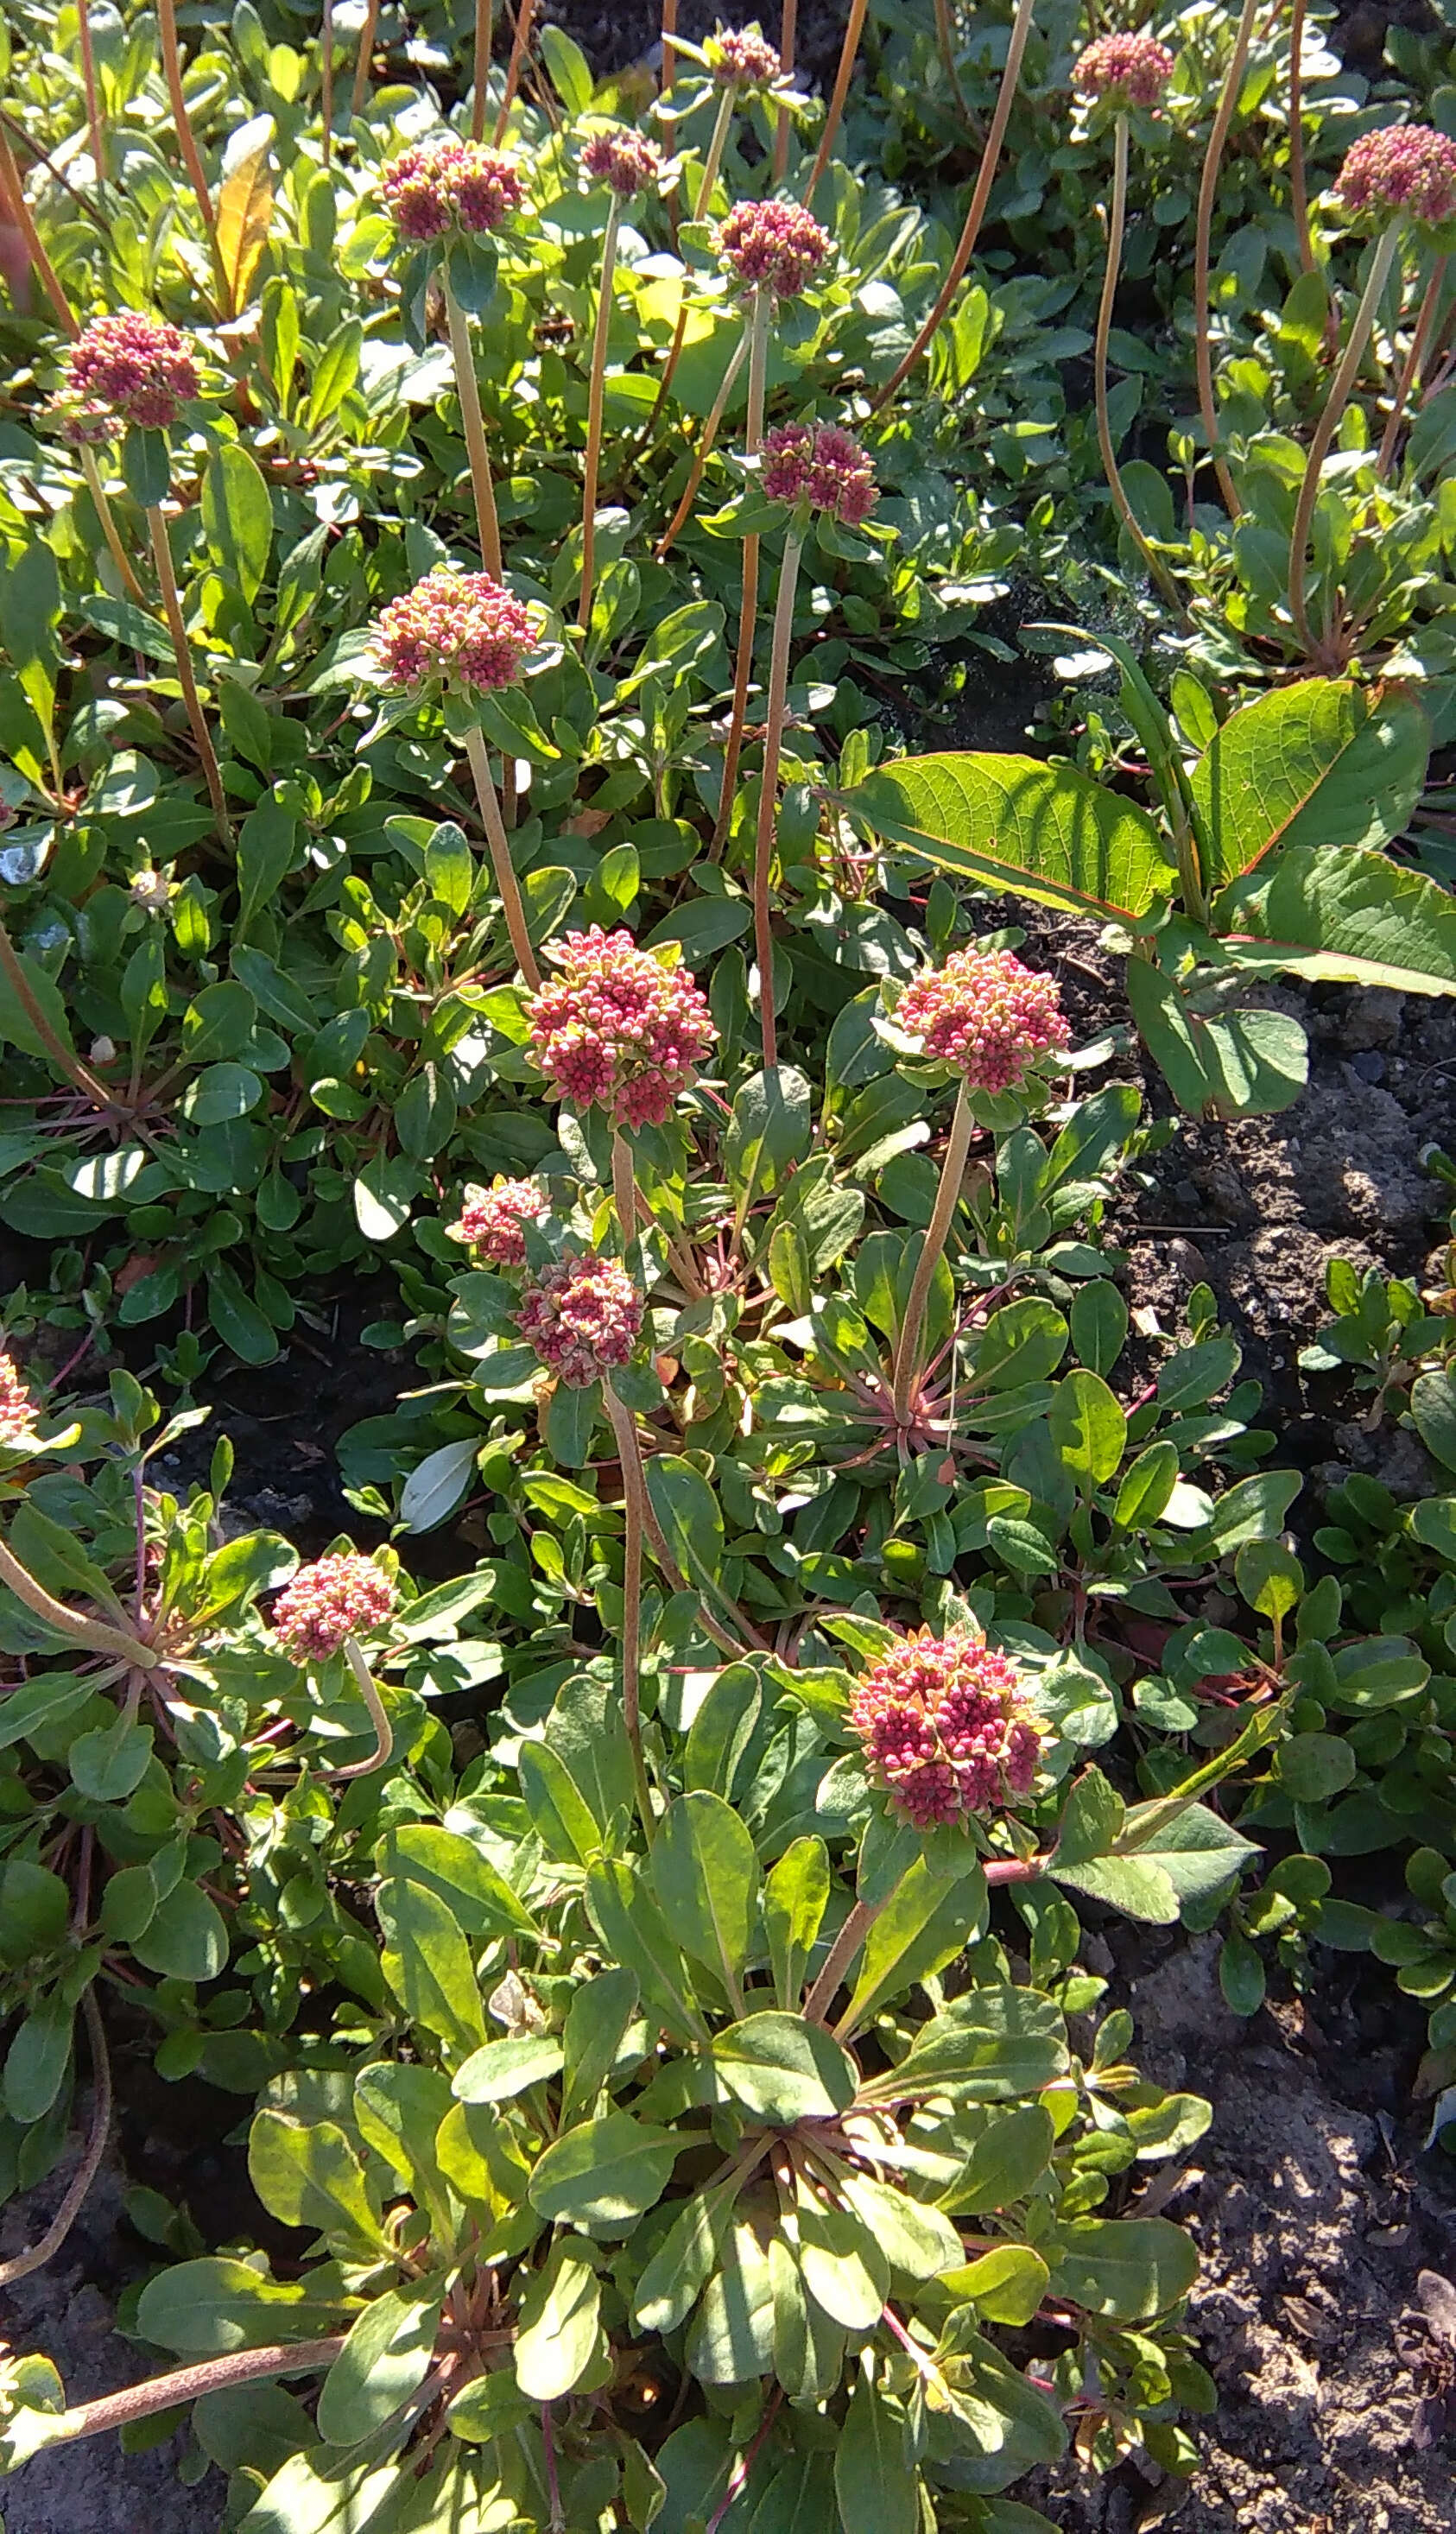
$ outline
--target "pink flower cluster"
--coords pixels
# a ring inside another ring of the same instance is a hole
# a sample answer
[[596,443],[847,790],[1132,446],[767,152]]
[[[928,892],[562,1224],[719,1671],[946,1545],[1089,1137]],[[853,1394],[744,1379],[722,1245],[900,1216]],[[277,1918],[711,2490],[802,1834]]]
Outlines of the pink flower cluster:
[[951,953],[942,969],[926,972],[905,991],[894,1013],[897,1026],[908,1035],[922,1039],[927,1056],[953,1063],[973,1089],[996,1093],[1019,1087],[1035,1056],[1066,1047],[1069,1035],[1054,980],[1029,970],[1007,950],[985,952],[971,947]]
[[741,30],[718,28],[703,48],[717,84],[748,89],[770,89],[783,75],[781,56],[764,37],[760,27],[757,22]]
[[551,1267],[525,1286],[516,1324],[537,1355],[569,1388],[586,1388],[610,1369],[629,1362],[642,1326],[643,1299],[619,1261],[589,1255],[571,1258]]
[[368,1557],[353,1551],[329,1555],[302,1568],[273,1603],[272,1625],[284,1651],[296,1663],[323,1660],[337,1652],[348,1636],[361,1634],[381,1624],[393,1614],[397,1599],[394,1583]]
[[1392,213],[1423,224],[1440,225],[1456,217],[1456,142],[1427,125],[1389,126],[1357,139],[1345,156],[1335,187],[1347,211],[1356,215]]
[[1118,104],[1153,107],[1159,102],[1175,68],[1175,57],[1167,47],[1143,32],[1113,32],[1100,36],[1084,49],[1074,66],[1072,82],[1080,94]]
[[33,1431],[36,1409],[21,1374],[8,1351],[0,1351],[0,1445],[15,1445],[25,1440]]
[[766,434],[763,445],[762,489],[768,498],[794,506],[807,499],[812,508],[853,527],[866,521],[878,499],[873,463],[856,439],[836,426],[800,423],[776,427]]
[[964,1629],[940,1640],[925,1630],[904,1638],[858,1682],[847,1720],[863,1748],[873,1781],[888,1792],[895,1807],[921,1832],[959,1821],[1029,1792],[1036,1774],[1042,1736],[1024,1710],[1021,1681],[1011,1661]]
[[605,183],[616,195],[626,198],[648,189],[658,181],[662,163],[660,151],[652,142],[626,127],[618,126],[591,135],[581,152],[581,164],[585,174],[595,182]]
[[832,242],[826,231],[801,206],[775,201],[752,201],[736,205],[718,230],[718,253],[745,286],[765,286],[776,298],[799,295],[832,254]]
[[137,310],[100,316],[90,323],[68,352],[65,386],[55,404],[68,436],[79,442],[107,437],[116,423],[147,429],[165,430],[177,421],[183,406],[200,392],[198,371],[186,338],[174,326]]
[[409,687],[437,678],[481,691],[499,690],[516,682],[537,636],[528,610],[487,573],[460,573],[442,566],[385,607],[375,627],[375,644],[380,661],[395,685]]
[[600,1105],[619,1126],[663,1123],[716,1037],[706,1001],[692,976],[636,947],[629,933],[592,928],[548,944],[546,954],[560,967],[561,977],[542,983],[529,1007],[530,1035],[537,1062],[558,1093],[579,1109]]
[[467,1245],[490,1266],[518,1266],[525,1258],[524,1223],[541,1221],[550,1209],[547,1196],[535,1180],[499,1177],[488,1190],[476,1193],[464,1203],[458,1221],[449,1228],[448,1237]]
[[415,243],[429,243],[454,230],[474,234],[493,232],[523,204],[527,191],[515,161],[483,144],[453,136],[406,148],[384,171],[380,191],[401,236]]

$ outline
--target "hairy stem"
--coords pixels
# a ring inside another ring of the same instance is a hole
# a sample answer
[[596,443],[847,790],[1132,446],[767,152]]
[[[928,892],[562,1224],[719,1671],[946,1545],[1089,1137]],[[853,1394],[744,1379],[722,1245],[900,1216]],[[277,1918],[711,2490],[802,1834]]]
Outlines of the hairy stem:
[[336,1783],[373,1774],[388,1764],[394,1749],[393,1727],[362,1652],[354,1638],[350,1636],[344,1640],[343,1652],[353,1679],[368,1712],[376,1734],[376,1750],[364,1760],[325,1773]]
[[587,435],[583,482],[581,584],[576,621],[583,634],[589,630],[594,582],[596,509],[602,435],[606,362],[611,320],[615,267],[622,207],[621,197],[613,193],[603,239],[600,289],[593,338],[588,389]]
[[688,482],[673,517],[655,552],[654,561],[663,561],[690,514],[728,401],[748,353],[749,330],[747,326],[729,361],[715,400],[706,420]]
[[941,64],[957,107],[962,116],[968,115],[967,102],[960,81],[954,53],[953,33],[948,0],[935,0],[935,15],[937,38]]
[[812,210],[816,193],[827,166],[838,132],[849,86],[862,38],[869,0],[851,0],[836,75],[823,129],[803,197],[804,208]]
[[1194,267],[1194,345],[1198,399],[1204,433],[1226,506],[1232,517],[1240,517],[1243,507],[1227,465],[1219,452],[1219,426],[1214,394],[1212,366],[1210,277],[1211,226],[1224,149],[1243,85],[1258,0],[1244,0],[1231,58],[1205,151],[1196,210]]
[[1034,0],[1017,0],[1006,59],[985,150],[962,233],[939,295],[911,347],[889,381],[873,397],[871,411],[878,411],[895,392],[925,353],[942,322],[967,268],[984,219],[1019,78],[1021,64],[1032,23]]
[[493,138],[495,147],[499,147],[505,137],[517,91],[527,44],[534,16],[535,0],[519,0],[509,61],[503,102],[498,115]]
[[28,1608],[53,1630],[86,1650],[137,1666],[149,1674],[157,1667],[156,1652],[103,1621],[75,1610],[55,1599],[4,1542],[0,1539],[0,1582],[4,1583]]
[[366,15],[360,34],[358,52],[356,57],[350,105],[351,121],[361,114],[369,81],[380,11],[380,0],[368,0]]
[[[797,28],[797,0],[782,0],[780,38],[778,49],[783,73],[787,76],[793,72]],[[786,172],[790,128],[790,118],[787,108],[780,106],[775,129],[772,162],[772,178],[775,188],[782,183]]]
[[33,2246],[0,2265],[0,2289],[7,2288],[44,2266],[60,2251],[91,2190],[103,2155],[109,2134],[112,2106],[110,2065],[100,2014],[91,1984],[83,1991],[81,2003],[87,2026],[92,2069],[92,2109],[86,2149],[51,2224]]
[[219,836],[224,846],[232,847],[232,831],[218,766],[198,692],[165,522],[160,507],[152,506],[147,510],[151,542],[165,616],[176,654],[176,667],[194,742],[201,762]]
[[0,194],[13,223],[23,237],[29,259],[37,274],[61,329],[74,342],[82,331],[43,245],[25,194],[23,180],[7,135],[0,129]]
[[0,923],[0,966],[41,1048],[55,1068],[100,1112],[109,1112],[116,1105],[107,1089],[53,1029],[33,992],[7,929]]
[[1124,113],[1116,117],[1113,190],[1108,218],[1107,258],[1095,337],[1095,404],[1099,444],[1108,484],[1118,517],[1141,555],[1152,579],[1167,602],[1182,616],[1184,612],[1178,588],[1135,517],[1123,486],[1114,445],[1108,403],[1108,351],[1125,225],[1128,164],[1128,122]]
[[309,2341],[269,2346],[206,2361],[157,2376],[116,2393],[69,2409],[49,2423],[47,2443],[71,2442],[103,2434],[202,2397],[208,2393],[292,2375],[327,2372],[345,2345],[346,2335],[340,2334]]
[[826,2022],[828,2009],[851,1961],[863,1945],[879,1911],[865,1902],[857,1901],[850,1910],[805,2002],[804,2013],[807,2021],[817,2023]]
[[614,1199],[624,1250],[628,1248],[637,1234],[638,1204],[632,1150],[619,1126],[613,1129],[611,1160]]
[[321,38],[321,129],[322,164],[326,170],[330,169],[332,157],[334,90],[334,0],[324,0]]
[[[655,1822],[642,1748],[640,1707],[640,1628],[642,1546],[644,1529],[645,1483],[634,1416],[614,1394],[609,1377],[602,1386],[622,1468],[626,1523],[622,1655],[623,1668],[623,1717],[631,1750],[637,1809],[648,1845],[654,1838]],[[614,1173],[617,1146],[621,1144],[620,1135],[614,1139]]]
[[1309,223],[1303,124],[1303,45],[1307,0],[1293,0],[1290,34],[1289,131],[1291,202],[1302,272],[1313,272],[1315,266]]
[[667,94],[673,87],[676,73],[676,53],[672,39],[677,30],[677,0],[662,0],[661,17],[661,53],[660,93]]
[[1365,287],[1355,315],[1345,352],[1332,383],[1309,449],[1296,512],[1291,546],[1288,605],[1296,636],[1307,659],[1311,648],[1305,602],[1306,551],[1324,463],[1353,389],[1373,328],[1379,304],[1399,249],[1400,224],[1393,219],[1375,243]]
[[524,908],[491,773],[484,735],[474,726],[466,734],[466,750],[508,931],[520,974],[533,992],[540,988],[541,975],[529,937]]
[[1397,440],[1407,404],[1417,381],[1427,347],[1434,323],[1449,262],[1448,256],[1442,255],[1436,258],[1424,295],[1407,358],[1381,440],[1377,461],[1377,476],[1382,481],[1388,478],[1392,467]]
[[158,29],[165,79],[179,147],[187,173],[202,215],[204,230],[216,259],[216,226],[212,198],[185,101],[174,0],[156,0]]
[[[708,855],[714,859],[722,849],[731,817],[743,738],[755,643],[760,539],[756,534],[743,538],[740,629],[731,714],[725,748],[719,805]],[[767,289],[758,287],[748,321],[749,364],[745,449],[749,456],[758,453],[762,438],[765,393],[767,331],[771,300]]]
[[961,1190],[974,1122],[968,1084],[961,1079],[932,1217],[924,1238],[895,1352],[893,1383],[893,1411],[897,1430],[902,1433],[910,1426],[920,1366],[921,1344],[927,1307],[937,1267],[941,1257]]
[[[671,388],[684,345],[689,312],[689,274],[684,271],[674,333],[646,426],[629,455],[623,471],[627,471],[652,438]],[[728,85],[720,97],[708,150],[691,217],[696,221],[703,218],[717,178],[733,111],[739,92],[735,84]],[[685,505],[670,530],[663,551],[686,516],[702,470],[699,463],[685,497]],[[712,440],[705,434],[701,456],[704,461]],[[725,378],[724,393],[732,381]]]
[[149,609],[149,601],[123,546],[93,450],[84,445],[79,452],[82,467],[107,547],[124,586],[134,601],[145,609]]
[[468,456],[478,534],[484,569],[499,582],[503,576],[503,560],[499,526],[468,320],[445,276],[444,294],[455,376]]
[[101,116],[89,0],[77,0],[79,41],[90,143],[97,186],[104,188],[108,181],[104,127]]
[[778,777],[785,712],[794,604],[802,543],[791,531],[785,543],[775,609],[756,843],[754,880],[754,911],[763,1062],[770,1071],[776,1066],[776,1023],[769,878],[776,824]]
[[493,43],[493,0],[475,0],[473,43],[473,82],[471,123],[472,138],[478,143],[483,140],[488,99],[488,85]]

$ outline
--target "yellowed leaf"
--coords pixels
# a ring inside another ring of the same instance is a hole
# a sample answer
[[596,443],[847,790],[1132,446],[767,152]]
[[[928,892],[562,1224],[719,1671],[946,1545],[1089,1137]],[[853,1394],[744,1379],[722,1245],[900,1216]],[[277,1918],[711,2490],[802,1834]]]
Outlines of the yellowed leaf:
[[228,297],[228,313],[235,316],[246,303],[251,283],[270,232],[274,198],[267,147],[243,161],[222,186],[217,202],[216,238],[218,259]]

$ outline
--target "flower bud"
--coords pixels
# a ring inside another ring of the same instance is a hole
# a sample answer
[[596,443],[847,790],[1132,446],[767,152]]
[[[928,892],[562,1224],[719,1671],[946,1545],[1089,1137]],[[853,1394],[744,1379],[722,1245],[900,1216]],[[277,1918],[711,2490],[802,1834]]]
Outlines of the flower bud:
[[591,181],[605,184],[623,200],[655,186],[661,173],[661,152],[651,141],[625,127],[618,126],[591,134],[581,151],[581,167]]
[[643,1300],[625,1268],[616,1260],[591,1255],[569,1258],[549,1268],[526,1285],[516,1323],[539,1358],[569,1388],[584,1388],[630,1360],[642,1325]]
[[168,430],[199,392],[198,370],[186,338],[176,328],[142,311],[125,311],[92,319],[68,351],[65,385],[53,407],[68,438],[80,445],[113,435],[116,424],[145,429]]
[[763,442],[762,489],[767,497],[794,507],[806,499],[812,508],[849,526],[864,524],[878,500],[873,463],[856,439],[836,426],[793,424],[770,429]]
[[549,943],[544,953],[562,972],[542,984],[529,1005],[530,1037],[538,1065],[559,1094],[580,1110],[600,1105],[616,1125],[662,1124],[716,1038],[706,1001],[690,973],[637,948],[624,929],[608,935],[595,927]]
[[1073,69],[1073,84],[1081,95],[1123,108],[1128,106],[1153,107],[1159,103],[1175,68],[1175,58],[1168,48],[1144,32],[1112,32],[1096,38],[1080,55]]
[[765,287],[776,297],[798,296],[832,254],[832,242],[826,231],[800,206],[777,201],[752,201],[735,206],[719,228],[717,241],[720,257],[745,287]]
[[403,689],[438,679],[460,688],[489,692],[515,684],[537,638],[529,611],[488,573],[461,573],[442,566],[383,609],[373,632],[377,655],[393,684]]
[[1347,211],[1354,215],[1379,219],[1381,215],[1401,217],[1420,225],[1440,226],[1456,217],[1456,142],[1433,128],[1422,125],[1387,126],[1357,139],[1347,153],[1334,187]]
[[452,233],[484,234],[498,229],[524,202],[527,189],[514,160],[485,145],[451,135],[407,148],[383,171],[381,193],[401,236],[415,243],[428,243]]
[[967,1630],[954,1630],[941,1641],[926,1630],[907,1636],[870,1668],[857,1685],[846,1719],[864,1753],[872,1781],[888,1793],[894,1807],[922,1832],[984,1814],[1031,1791],[1037,1769],[1042,1735],[1025,1709],[1021,1678],[1011,1661]]
[[468,1246],[489,1266],[516,1266],[525,1262],[524,1223],[541,1221],[550,1209],[545,1193],[535,1180],[498,1177],[489,1190],[475,1192],[464,1203],[458,1221],[448,1228],[448,1237]]
[[927,1056],[952,1063],[972,1089],[995,1094],[1019,1087],[1037,1055],[1066,1047],[1069,1035],[1054,980],[1029,970],[1007,950],[986,952],[970,947],[952,953],[941,969],[926,972],[908,987],[895,1009],[895,1025],[908,1036],[921,1039]]
[[332,1554],[302,1568],[273,1603],[271,1622],[283,1651],[297,1664],[323,1660],[335,1654],[347,1638],[376,1628],[392,1615],[397,1599],[395,1584],[369,1557],[351,1551]]

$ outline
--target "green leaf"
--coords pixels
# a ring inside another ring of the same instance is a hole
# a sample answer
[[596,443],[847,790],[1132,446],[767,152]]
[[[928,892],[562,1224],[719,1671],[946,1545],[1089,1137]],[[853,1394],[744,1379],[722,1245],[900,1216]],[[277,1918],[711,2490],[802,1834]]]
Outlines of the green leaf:
[[1198,2256],[1190,2237],[1170,2221],[1156,2217],[1125,2219],[1083,2219],[1064,2223],[1058,2229],[1062,2251],[1053,2269],[1054,2290],[1091,2313],[1129,2323],[1148,2321],[1166,2313],[1190,2291],[1198,2272]]
[[911,2199],[908,2194],[859,2171],[848,2171],[840,2178],[839,2191],[876,2239],[892,2269],[923,2282],[959,2263],[964,2256],[960,2235],[941,2210]]
[[1180,1916],[1180,1898],[1169,1875],[1158,1865],[1136,1857],[1105,1856],[1066,1866],[1055,1864],[1049,1869],[1052,1879],[1139,1920],[1156,1924],[1174,1924]]
[[1210,892],[1256,866],[1270,851],[1317,845],[1336,850],[1382,845],[1401,832],[1422,793],[1430,744],[1426,720],[1411,691],[1313,679],[1270,691],[1229,717],[1192,773],[1192,788],[1210,862],[1204,877]]
[[1175,894],[1178,882],[1155,822],[1137,806],[1074,770],[1016,755],[944,754],[903,759],[878,769],[842,798],[842,806],[878,834],[915,850],[940,869],[1075,913],[1134,921],[1146,913],[1157,896]]
[[240,444],[222,443],[210,462],[204,476],[200,508],[208,545],[226,581],[239,589],[248,607],[253,606],[267,572],[273,531],[273,509],[268,486],[255,460]]
[[794,2006],[799,1998],[809,1959],[821,1925],[832,1880],[825,1843],[814,1835],[797,1839],[771,1869],[764,1887],[763,1920],[778,2003],[785,2010]]
[[1073,1370],[1057,1387],[1048,1414],[1048,1423],[1062,1464],[1084,1497],[1115,1476],[1122,1457],[1126,1433],[1126,1418],[1106,1382],[1090,1370]]
[[522,2393],[535,2402],[550,2402],[570,2392],[590,2364],[597,2347],[600,2283],[584,2246],[566,2237],[556,2244],[541,2271],[531,2279],[522,2296],[515,2352],[516,2381]]
[[184,2357],[209,2357],[321,2335],[337,2327],[338,2304],[313,2300],[301,2282],[272,2280],[246,2262],[220,2257],[206,2257],[163,2269],[143,2288],[137,2307],[136,2325],[143,2338]]
[[1029,2323],[1039,2309],[1051,2278],[1047,2262],[1028,2246],[1008,2242],[994,2248],[960,2270],[942,2276],[941,2286],[958,2300],[973,2302],[986,2320],[1020,2328]]
[[517,1764],[520,1789],[534,1828],[548,1853],[563,1862],[586,1865],[602,1847],[602,1833],[564,1760],[547,1743],[525,1741],[520,1747]]
[[753,1665],[733,1662],[718,1674],[693,1720],[684,1752],[684,1784],[687,1791],[707,1790],[730,1800],[737,1770],[750,1742],[761,1709],[761,1687]]
[[1051,2160],[1057,2137],[1051,2114],[1040,2103],[1020,2107],[989,2123],[975,2141],[960,2174],[940,2198],[945,2208],[974,2216],[1003,2208],[1029,2196]]
[[1220,1988],[1227,2004],[1236,2015],[1247,2019],[1257,2013],[1265,1995],[1266,1979],[1264,1964],[1254,1946],[1238,1930],[1230,1929],[1220,1946],[1218,1967]]
[[283,2223],[331,2235],[338,2232],[376,2256],[381,2240],[380,2224],[370,2203],[361,2163],[342,2131],[331,2121],[309,2123],[267,2107],[255,2116],[250,2133],[248,2154],[250,2179],[266,2208]]
[[639,1983],[634,1970],[618,1966],[599,1973],[576,1992],[567,2013],[563,2036],[565,2072],[560,2119],[563,2130],[594,2113],[601,2091],[611,2078],[638,2006]]
[[774,2295],[768,2261],[756,2228],[742,2221],[733,2223],[725,2239],[720,2265],[708,2281],[688,2335],[685,2355],[690,2373],[709,2384],[739,2384],[771,2372],[774,2361]]
[[1070,1317],[1072,1344],[1080,1361],[1093,1373],[1105,1376],[1116,1364],[1125,1342],[1129,1321],[1128,1307],[1118,1288],[1108,1278],[1097,1278],[1078,1288],[1071,1302]]
[[422,1884],[396,1880],[380,1893],[390,1941],[381,1961],[385,1978],[403,2008],[409,2023],[421,2026],[453,2053],[464,2057],[486,2044],[487,2032],[470,1948],[457,1920],[444,1900]]
[[78,1736],[68,1748],[67,1764],[78,1791],[91,1801],[107,1803],[123,1801],[138,1787],[152,1756],[153,1729],[129,1723],[123,1713],[109,1726],[96,1728]]
[[660,2333],[674,2330],[685,2321],[717,2264],[735,2202],[747,2178],[740,2173],[690,2198],[639,2275],[633,2303],[633,2317],[639,2330]]
[[906,1993],[915,1982],[941,1967],[972,1939],[984,1923],[987,1907],[986,1886],[979,1868],[949,1881],[931,1872],[923,1859],[917,1859],[869,1932],[856,1984],[847,2010],[836,2030],[846,2039],[877,2011]]
[[229,1951],[226,1927],[214,1903],[197,1885],[183,1880],[162,1900],[145,1932],[136,1939],[133,1949],[141,1965],[161,1975],[191,1981],[206,1981],[215,1978],[225,1966]]
[[629,2112],[614,2110],[559,2136],[533,2166],[528,2191],[531,2205],[550,2222],[621,2231],[657,2202],[669,2180],[682,2141],[675,2132],[635,2119]]
[[164,624],[131,602],[96,593],[77,601],[76,612],[95,630],[147,659],[170,670],[176,667],[176,651],[170,632]]
[[684,2039],[704,2038],[684,1958],[669,1933],[666,1919],[636,1869],[623,1860],[600,1860],[587,1871],[586,1900],[590,1919],[608,1958],[631,1966],[637,1973],[643,2004]]
[[348,2447],[380,2430],[422,2384],[432,2362],[441,2310],[441,2297],[394,2288],[374,2298],[353,2323],[344,2347],[329,2371],[319,2396],[316,2415],[318,2431],[327,2444]]
[[659,1903],[682,1949],[712,1970],[735,2005],[756,1926],[759,1890],[759,1871],[752,1838],[743,1821],[720,1798],[701,1789],[675,1799],[660,1824],[651,1849],[651,1873]]
[[544,2082],[559,2074],[564,2064],[564,2046],[561,2037],[547,2033],[522,2033],[492,2040],[466,2060],[452,2079],[452,2090],[461,2101],[491,2103],[513,2099],[533,2084]]
[[822,2027],[807,2023],[800,2015],[765,2010],[730,2026],[713,2040],[712,2062],[729,2093],[750,2113],[770,2124],[787,2128],[804,2119],[832,2119],[847,2109],[857,2091],[857,2070],[847,2054]]
[[723,1519],[711,1487],[690,1461],[671,1453],[654,1453],[645,1460],[645,1475],[648,1495],[671,1557],[691,1586],[697,1589],[714,1609],[731,1618],[731,1611],[719,1583],[724,1547]]
[[738,1221],[742,1224],[750,1207],[772,1191],[791,1167],[807,1157],[813,1134],[812,1087],[806,1075],[792,1067],[780,1066],[751,1075],[740,1088],[720,1147],[721,1164],[737,1202]]
[[1456,1378],[1449,1369],[1421,1373],[1411,1388],[1411,1413],[1418,1431],[1427,1450],[1444,1468],[1456,1470]]
[[445,1902],[466,1934],[482,1938],[495,1935],[538,1935],[536,1920],[498,1871],[469,1840],[434,1824],[406,1823],[391,1834],[382,1858],[387,1883],[401,1877],[429,1888]]
[[454,2105],[450,2083],[441,2072],[410,2062],[378,2061],[365,2066],[354,2081],[353,2118],[362,2138],[411,2190],[418,2203],[429,2208],[439,2235],[449,2242],[455,2225],[447,2181],[437,2160],[437,2132]]
[[40,2001],[25,2018],[8,2048],[0,2090],[9,2119],[26,2125],[42,2119],[56,2101],[70,2063],[75,2010],[54,1992]]
[[1321,1732],[1313,1731],[1295,1734],[1277,1753],[1275,1772],[1280,1787],[1298,1803],[1321,1803],[1351,1783],[1357,1772],[1356,1756],[1347,1739]]
[[854,2385],[846,2418],[834,2450],[834,2479],[841,2534],[917,2534],[922,2522],[918,2473],[912,2468],[908,2427],[902,2407],[884,2394],[863,2367]]
[[[50,976],[29,953],[18,949],[14,956],[26,986],[29,1004],[34,1006],[53,1039],[70,1055],[75,1052],[65,1001]],[[30,1015],[30,1010],[15,990],[8,972],[0,972],[0,1039],[24,1055],[38,1057],[53,1065],[55,1061]]]
[[846,2209],[817,2207],[801,2199],[797,2220],[797,2258],[807,2290],[829,2319],[849,2331],[866,2332],[877,2325],[890,2290],[889,2265],[872,2230]]
[[1232,949],[1244,948],[1306,979],[1353,982],[1426,995],[1456,993],[1456,900],[1434,881],[1369,851],[1305,844],[1282,853],[1270,868],[1225,889],[1213,910],[1215,927]]
[[1183,1111],[1192,1116],[1276,1114],[1299,1099],[1307,1082],[1307,1042],[1302,1026],[1292,1015],[1256,1008],[1227,1009],[1212,1015],[1197,1008],[1193,994],[1141,958],[1129,959],[1123,981],[1138,1029]]

